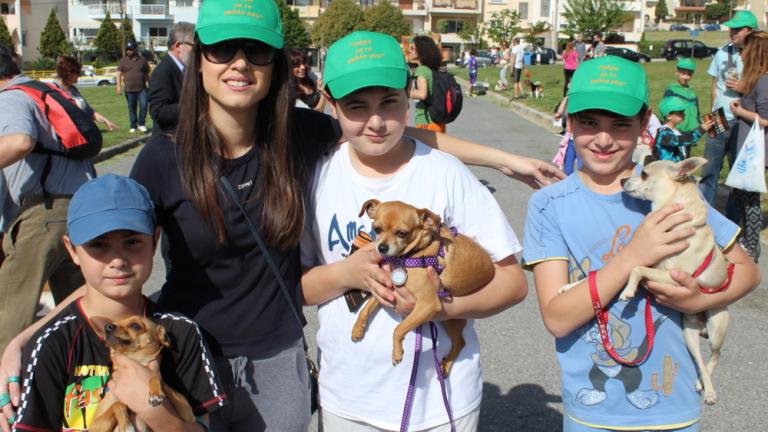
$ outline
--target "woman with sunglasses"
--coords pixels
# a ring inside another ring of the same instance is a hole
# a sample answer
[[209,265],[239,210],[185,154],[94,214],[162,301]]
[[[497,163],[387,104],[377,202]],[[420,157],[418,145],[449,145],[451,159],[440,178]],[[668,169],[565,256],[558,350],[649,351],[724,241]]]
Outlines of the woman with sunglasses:
[[295,94],[297,102],[297,106],[302,106],[302,104],[308,108],[319,112],[323,112],[326,104],[326,100],[318,87],[322,87],[322,81],[316,82],[309,76],[310,68],[307,57],[301,51],[294,49],[290,49],[289,54],[290,62],[292,67],[291,72],[295,89]]
[[[183,313],[198,322],[214,356],[228,404],[211,415],[212,431],[306,431],[310,418],[310,397],[302,331],[290,309],[301,305],[299,239],[304,220],[302,189],[320,155],[341,140],[338,124],[329,115],[294,107],[288,58],[284,51],[280,16],[273,0],[219,0],[202,2],[180,101],[180,120],[175,137],[153,136],[136,159],[131,175],[148,189],[168,243],[169,268],[158,302],[162,307]],[[411,127],[407,133],[432,146],[447,150],[463,160],[497,169],[536,188],[563,175],[551,165]],[[14,339],[3,354],[0,370],[0,387],[5,386],[7,377],[18,376],[21,349],[45,318]],[[250,225],[237,205],[241,205],[261,237],[291,292],[293,302],[289,304],[250,230]],[[2,407],[6,418],[19,403],[18,385],[14,382],[7,384],[13,403]],[[227,197],[221,177],[233,186],[239,203]]]

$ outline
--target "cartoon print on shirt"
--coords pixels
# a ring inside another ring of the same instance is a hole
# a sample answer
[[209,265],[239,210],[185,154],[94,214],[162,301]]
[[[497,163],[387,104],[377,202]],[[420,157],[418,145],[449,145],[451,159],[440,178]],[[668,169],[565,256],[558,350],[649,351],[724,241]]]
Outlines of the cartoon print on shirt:
[[372,225],[366,228],[364,222],[352,221],[345,224],[343,232],[341,226],[338,220],[337,214],[333,214],[327,233],[328,237],[328,246],[329,252],[333,252],[336,247],[339,247],[343,248],[342,256],[347,257],[350,249],[355,238],[360,231],[367,231],[371,237],[375,239],[375,234]]

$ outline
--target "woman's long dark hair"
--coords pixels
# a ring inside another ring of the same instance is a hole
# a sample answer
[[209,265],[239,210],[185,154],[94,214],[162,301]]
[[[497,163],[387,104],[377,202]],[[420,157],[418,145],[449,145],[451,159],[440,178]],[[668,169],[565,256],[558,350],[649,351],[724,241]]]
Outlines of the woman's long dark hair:
[[[256,125],[256,145],[259,150],[259,183],[255,185],[262,207],[260,228],[268,245],[281,249],[297,246],[302,227],[304,214],[302,195],[302,185],[307,176],[307,171],[292,140],[292,98],[290,82],[290,72],[284,50],[276,50],[269,93],[258,104],[258,110],[253,119]],[[202,77],[199,67],[201,60],[201,43],[196,39],[193,52],[185,68],[186,72],[180,99],[180,119],[176,135],[178,163],[184,191],[209,225],[215,231],[220,242],[225,240],[225,224],[221,207],[217,198],[218,180],[227,160],[219,156],[225,154],[221,140],[209,116],[208,95],[203,86]]]
[[442,55],[434,40],[428,36],[416,36],[413,40],[414,48],[418,57],[419,63],[428,67],[433,70],[438,70],[442,62]]

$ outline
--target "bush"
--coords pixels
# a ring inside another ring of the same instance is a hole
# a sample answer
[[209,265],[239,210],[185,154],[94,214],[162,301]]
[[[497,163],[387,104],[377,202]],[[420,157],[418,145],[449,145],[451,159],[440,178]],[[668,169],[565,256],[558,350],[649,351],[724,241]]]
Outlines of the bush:
[[55,60],[48,58],[44,57],[40,57],[34,61],[29,62],[25,62],[24,67],[25,70],[54,70],[56,65]]

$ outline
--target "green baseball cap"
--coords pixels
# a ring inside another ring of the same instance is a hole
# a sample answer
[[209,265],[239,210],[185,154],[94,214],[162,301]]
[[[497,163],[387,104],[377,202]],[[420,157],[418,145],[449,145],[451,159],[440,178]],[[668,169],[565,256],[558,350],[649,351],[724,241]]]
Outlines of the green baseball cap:
[[568,95],[567,110],[569,114],[592,109],[606,110],[627,117],[636,115],[644,105],[648,105],[648,93],[646,75],[642,67],[635,63],[619,57],[608,55],[589,60],[579,65],[572,79]]
[[356,31],[338,40],[329,47],[327,54],[323,77],[325,84],[334,98],[339,99],[361,88],[379,86],[400,89],[404,89],[407,81],[409,70],[399,44],[392,36],[376,32],[362,31]]
[[209,45],[226,40],[241,38],[258,40],[278,49],[283,47],[283,37],[281,20],[279,12],[274,0],[209,0],[202,2],[195,30],[201,42],[205,45]]
[[663,119],[665,119],[670,113],[675,112],[684,111],[690,104],[689,102],[675,96],[670,96],[663,98],[659,105],[659,110]]
[[692,72],[696,70],[696,64],[693,59],[690,58],[680,57],[677,61],[676,67],[679,69],[683,69],[692,71]]
[[730,20],[721,24],[733,29],[736,28],[749,27],[753,29],[757,29],[758,25],[757,20],[754,14],[750,11],[745,10],[741,10],[736,12]]

